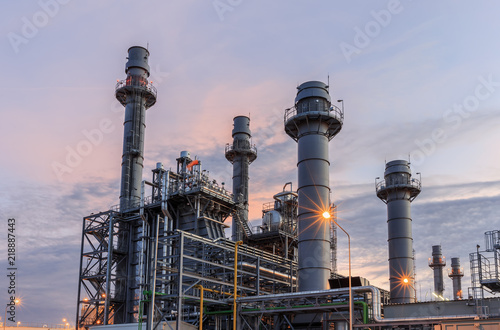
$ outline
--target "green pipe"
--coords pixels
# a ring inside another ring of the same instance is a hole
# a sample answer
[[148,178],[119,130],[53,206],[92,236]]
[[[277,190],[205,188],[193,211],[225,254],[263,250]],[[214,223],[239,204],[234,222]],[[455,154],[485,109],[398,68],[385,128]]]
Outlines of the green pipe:
[[[144,302],[148,302],[152,301],[147,299],[145,300],[141,300],[140,302],[138,318],[138,330],[142,330],[142,323],[143,305]],[[148,298],[150,298],[146,296],[151,296],[152,292],[153,291],[143,291],[143,294]],[[159,295],[163,295],[165,294],[155,292],[155,294]]]
[[[355,301],[354,304],[363,306],[363,324],[368,324],[368,304],[362,301]],[[214,311],[212,312],[204,311],[204,314],[209,315],[232,314],[234,310],[225,310],[221,311]],[[320,304],[320,306],[328,306],[343,305],[347,305],[347,303],[340,303],[328,303]],[[291,308],[297,308],[314,307],[315,305],[310,304],[308,305],[301,305],[291,306]],[[277,307],[271,307],[265,309],[267,310],[275,310],[286,309],[286,306],[279,306]],[[244,309],[241,311],[245,312],[258,311],[262,309],[256,308],[251,309]]]
[[143,303],[145,301],[141,300],[140,302],[138,318],[139,319],[138,326],[138,330],[142,330],[142,319]]
[[[150,290],[145,291],[147,290],[143,291],[143,294],[147,296],[150,296],[152,293],[152,291]],[[166,295],[168,294],[157,292],[155,292],[155,295]]]

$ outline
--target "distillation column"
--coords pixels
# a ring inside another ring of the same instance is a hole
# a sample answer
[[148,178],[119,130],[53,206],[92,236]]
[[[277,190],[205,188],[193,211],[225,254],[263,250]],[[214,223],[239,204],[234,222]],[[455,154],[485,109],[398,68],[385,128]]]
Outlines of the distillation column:
[[462,298],[461,278],[464,276],[464,273],[460,266],[460,258],[456,257],[452,258],[451,259],[451,270],[448,275],[452,280],[453,286],[453,299],[456,300],[461,300]]
[[433,269],[434,273],[434,293],[440,297],[442,297],[444,289],[443,271],[443,267],[447,264],[442,254],[441,249],[441,245],[432,246],[432,256],[429,260],[429,267]]
[[406,303],[415,302],[414,273],[414,269],[411,208],[411,203],[421,191],[421,186],[420,181],[412,178],[409,163],[404,160],[395,160],[387,163],[384,175],[384,180],[376,183],[376,191],[377,195],[383,202],[387,204],[388,220],[388,247],[389,259],[390,291],[391,303]]
[[328,86],[322,82],[316,81],[308,81],[297,87],[298,90],[294,107],[286,110],[284,120],[285,132],[298,143],[298,242],[298,283],[299,291],[327,290],[331,271],[330,253],[330,224],[322,216],[322,212],[330,210],[329,159],[328,142],[341,130],[343,119],[343,111],[336,107],[332,106]]
[[150,68],[148,64],[149,51],[143,47],[135,46],[128,49],[128,60],[125,67],[126,79],[118,82],[116,88],[116,98],[125,108],[124,132],[120,197],[120,211],[123,212],[134,206],[138,206],[140,201],[144,154],[145,111],[156,103],[156,90],[147,80],[150,74]]
[[238,116],[233,119],[234,123],[234,127],[232,131],[233,143],[226,145],[225,155],[227,160],[231,162],[233,166],[233,175],[232,179],[234,202],[241,206],[233,217],[232,232],[232,241],[239,241],[243,239],[245,231],[248,236],[249,232],[248,219],[248,198],[249,166],[257,157],[257,150],[251,143],[251,132],[249,127],[250,119],[246,116]]

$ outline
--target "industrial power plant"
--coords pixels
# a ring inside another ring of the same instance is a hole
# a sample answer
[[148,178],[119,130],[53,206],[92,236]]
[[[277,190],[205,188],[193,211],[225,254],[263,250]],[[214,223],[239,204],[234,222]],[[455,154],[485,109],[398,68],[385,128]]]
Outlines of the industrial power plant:
[[[298,85],[293,106],[283,111],[283,130],[297,145],[297,183],[285,182],[262,208],[262,222],[254,228],[249,223],[249,181],[252,163],[259,156],[253,143],[249,117],[241,115],[233,118],[232,141],[225,146],[223,157],[232,164],[232,192],[212,178],[201,160],[187,151],[179,150],[179,157],[169,164],[158,162],[147,180],[143,178],[146,110],[154,106],[158,93],[150,80],[149,50],[135,45],[129,49],[125,67],[126,79],[117,82],[115,96],[125,109],[119,204],[105,211],[92,213],[83,218],[76,318],[77,327],[81,329],[143,329],[152,330],[183,329],[337,329],[404,329],[437,330],[500,329],[500,299],[493,296],[500,291],[500,230],[485,232],[485,249],[473,251],[469,254],[471,286],[462,292],[464,271],[458,257],[452,257],[447,281],[452,282],[453,300],[443,298],[446,260],[439,244],[429,248],[429,266],[434,272],[434,301],[419,302],[416,295],[411,206],[422,190],[420,173],[412,174],[409,161],[396,159],[386,162],[384,176],[376,179],[374,193],[387,207],[389,290],[374,286],[361,274],[338,274],[337,269],[337,230],[345,231],[336,221],[336,205],[331,201],[329,144],[342,129],[345,107],[332,104],[328,83],[308,81]],[[231,236],[225,236],[230,227]],[[382,245],[386,242],[370,242]]]

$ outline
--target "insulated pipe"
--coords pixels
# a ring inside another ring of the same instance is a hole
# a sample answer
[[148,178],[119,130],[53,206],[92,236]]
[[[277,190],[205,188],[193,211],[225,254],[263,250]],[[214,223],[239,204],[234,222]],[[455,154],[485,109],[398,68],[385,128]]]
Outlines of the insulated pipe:
[[286,133],[298,143],[298,190],[298,287],[299,291],[323,290],[328,288],[328,281],[331,272],[330,253],[329,221],[323,219],[322,214],[330,209],[329,162],[328,142],[340,131],[343,119],[343,113],[339,108],[331,106],[331,101],[327,85],[318,81],[308,81],[297,87],[298,90],[294,107],[286,110],[284,121]]
[[444,289],[443,271],[443,267],[447,264],[442,254],[441,249],[441,245],[432,246],[432,258],[429,258],[429,267],[433,269],[434,273],[434,291],[437,296],[442,297]]
[[[361,286],[359,287],[353,287],[352,290],[354,294],[358,294],[370,292],[372,295],[371,299],[372,309],[372,318],[376,323],[391,322],[433,321],[437,321],[457,319],[474,319],[478,314],[446,315],[447,316],[439,315],[434,316],[412,317],[390,318],[383,318],[381,312],[381,302],[379,289],[373,286]],[[278,300],[279,301],[287,301],[291,299],[302,298],[319,297],[328,296],[333,294],[337,295],[342,294],[348,294],[348,289],[344,288],[337,288],[339,289],[320,290],[316,291],[276,294],[261,296],[251,296],[238,298],[238,303],[243,304],[247,303]]]
[[137,204],[140,199],[140,188],[142,179],[144,144],[145,122],[145,110],[155,104],[156,100],[156,90],[147,80],[150,74],[150,68],[148,64],[149,51],[143,47],[135,46],[128,49],[128,60],[126,64],[125,71],[127,78],[117,83],[115,95],[117,99],[125,108],[124,132],[120,198],[120,212],[123,212]]
[[[361,305],[363,309],[363,324],[368,324],[368,304],[363,301],[355,301],[354,304],[357,305]],[[232,314],[233,310],[220,310],[222,311],[205,312],[205,314],[210,315]],[[346,306],[349,304],[342,302],[335,302],[331,303],[318,304],[322,307],[327,306]],[[315,307],[315,304],[309,304],[307,305],[294,305],[289,307],[300,309],[300,308]],[[284,306],[277,306],[275,307],[269,307],[265,308],[265,311],[270,311],[284,309]],[[242,309],[242,312],[257,311],[263,311],[259,308],[251,308],[249,309]]]
[[455,258],[451,258],[451,270],[448,275],[452,280],[453,284],[453,299],[457,300],[461,300],[462,298],[461,278],[464,276],[464,273],[460,266],[460,258],[456,257]]
[[238,329],[236,328],[237,324],[237,271],[238,261],[237,263],[238,257],[238,246],[243,244],[243,242],[241,241],[237,241],[236,243],[235,241],[234,254],[234,285],[233,306],[233,329]]
[[384,175],[384,179],[376,184],[376,192],[378,197],[387,204],[388,220],[388,244],[391,303],[406,303],[415,302],[414,279],[414,269],[411,208],[411,203],[421,191],[420,181],[411,178],[411,172],[408,161],[403,160],[395,160],[387,163]]
[[[240,205],[240,208],[236,211],[240,221],[244,222],[248,222],[248,194],[249,189],[248,185],[249,177],[249,166],[257,157],[257,150],[251,143],[251,132],[249,126],[250,118],[246,116],[238,116],[233,119],[234,123],[234,127],[232,131],[233,143],[226,145],[225,155],[226,159],[232,163],[233,167],[233,176],[232,178],[234,202]],[[235,219],[233,219],[232,230],[232,241],[239,241],[243,239],[244,235],[243,229]]]
[[201,285],[195,285],[194,287],[199,289],[200,291],[200,306],[199,325],[199,330],[201,330],[203,329],[202,325],[203,321],[203,311],[204,307],[203,303],[204,293],[204,287]]

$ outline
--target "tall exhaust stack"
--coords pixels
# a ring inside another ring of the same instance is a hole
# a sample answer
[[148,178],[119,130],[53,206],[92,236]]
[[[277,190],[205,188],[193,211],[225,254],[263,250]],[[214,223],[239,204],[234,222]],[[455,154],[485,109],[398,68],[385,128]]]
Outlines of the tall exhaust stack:
[[329,141],[341,130],[343,118],[343,111],[332,105],[329,93],[329,86],[320,81],[308,81],[297,87],[298,90],[294,107],[286,110],[284,118],[285,132],[298,143],[298,253],[298,285],[299,291],[323,290],[328,288],[328,281],[331,272],[330,253],[330,233],[329,222],[322,219],[322,213],[330,208],[329,165],[330,167],[328,145]]
[[419,180],[412,178],[411,170],[408,161],[402,160],[395,160],[387,163],[384,175],[384,179],[376,183],[376,191],[377,195],[383,202],[387,204],[388,220],[388,242],[390,285],[390,295],[392,303],[409,303],[415,301],[414,273],[414,269],[412,229],[411,208],[411,202],[417,197],[421,190],[421,185]]
[[[148,61],[149,51],[143,47],[135,46],[128,49],[128,60],[125,67],[126,79],[117,82],[115,95],[117,99],[125,108],[121,182],[120,199],[120,212],[125,212],[134,207],[138,207],[140,203],[144,152],[145,110],[154,105],[156,101],[156,90],[147,79],[150,75]],[[134,322],[134,315],[139,303],[140,289],[137,276],[139,267],[133,255],[140,250],[139,232],[134,229],[136,223],[120,224],[120,235],[118,239],[118,246],[134,253],[129,255],[118,263],[116,267],[116,281],[115,296],[124,301],[124,306],[115,312],[113,317],[116,324]]]
[[227,160],[231,162],[233,166],[233,176],[232,180],[234,201],[242,206],[235,215],[238,219],[233,218],[232,231],[232,241],[239,241],[243,239],[245,228],[242,228],[241,224],[248,224],[248,198],[249,166],[257,157],[257,150],[251,143],[251,132],[249,126],[250,118],[246,116],[238,116],[233,119],[234,123],[234,127],[232,133],[233,143],[226,145],[225,155]]
[[441,249],[441,245],[432,246],[432,256],[429,260],[429,267],[433,269],[434,273],[434,293],[439,296],[442,297],[444,289],[443,271],[443,267],[447,264],[442,254]]
[[128,49],[128,60],[125,67],[126,79],[118,82],[116,88],[116,98],[125,108],[124,132],[120,198],[120,211],[123,212],[132,207],[139,205],[140,199],[144,154],[145,114],[146,110],[155,104],[157,95],[156,90],[148,80],[150,73],[150,68],[148,64],[149,51],[143,47],[135,46]]
[[462,293],[461,283],[461,279],[464,275],[463,269],[461,269],[460,264],[460,258],[456,257],[455,258],[451,258],[451,270],[448,275],[452,280],[453,284],[453,299],[456,300],[461,300],[463,296]]

